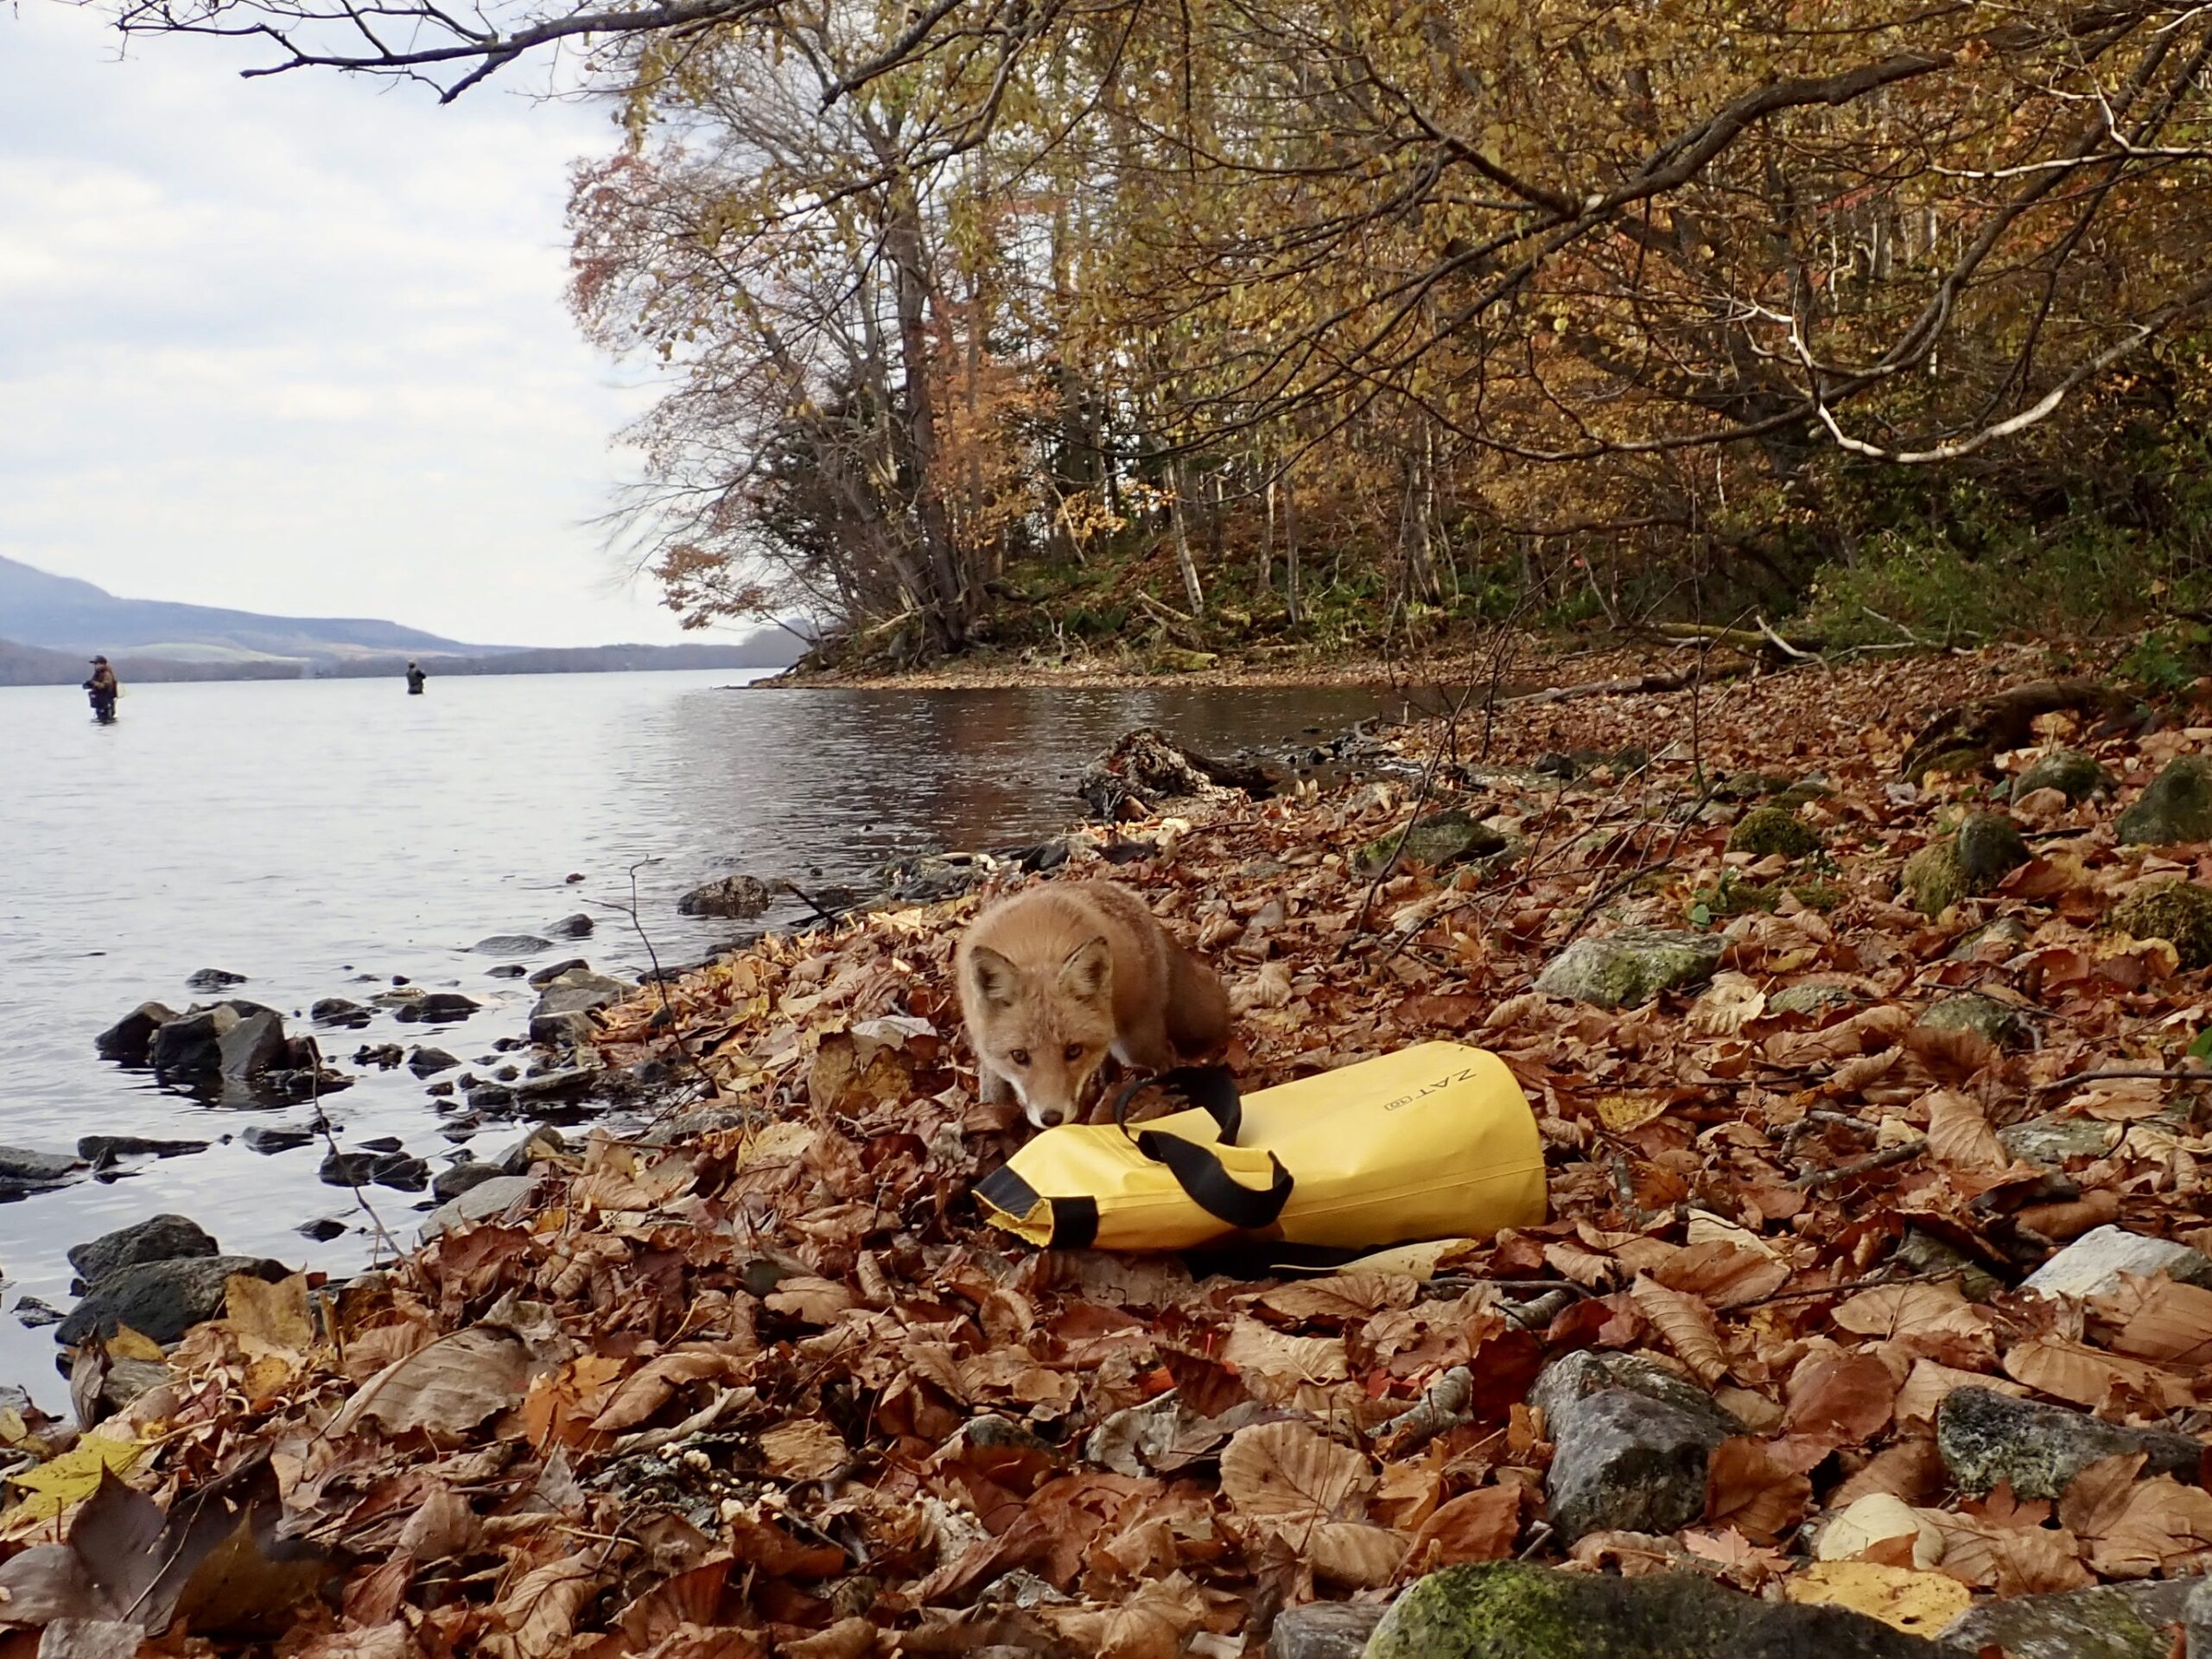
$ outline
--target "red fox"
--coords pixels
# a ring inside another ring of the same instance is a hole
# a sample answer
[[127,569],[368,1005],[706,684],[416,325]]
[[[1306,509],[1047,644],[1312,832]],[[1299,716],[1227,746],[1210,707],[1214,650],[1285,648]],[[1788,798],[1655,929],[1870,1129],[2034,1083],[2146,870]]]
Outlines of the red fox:
[[1230,1014],[1227,995],[1217,976],[1172,940],[1137,894],[1118,884],[1066,882],[1030,888],[985,910],[963,938],[955,961],[961,1002],[986,1102],[1017,1098],[1030,1122],[1041,1128],[1080,1119],[1084,1090],[1109,1052],[1125,1065],[1152,1071],[1213,1055],[1227,1044]]

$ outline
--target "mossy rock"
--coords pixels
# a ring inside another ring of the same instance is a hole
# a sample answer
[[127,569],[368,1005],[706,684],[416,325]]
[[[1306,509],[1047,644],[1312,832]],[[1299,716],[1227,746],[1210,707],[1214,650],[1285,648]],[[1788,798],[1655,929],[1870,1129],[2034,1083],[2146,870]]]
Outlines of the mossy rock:
[[1998,1139],[2010,1157],[2049,1167],[2062,1168],[2072,1160],[2102,1158],[2121,1137],[2122,1126],[2085,1116],[2053,1112],[1998,1129]]
[[1958,778],[1969,777],[1982,772],[1989,764],[1989,755],[1985,750],[1971,747],[1961,747],[1943,751],[1928,760],[1917,772],[1916,781],[1938,777]]
[[1958,830],[1954,842],[1961,873],[1967,891],[1976,894],[1992,892],[2011,871],[2028,862],[2031,855],[2018,829],[2009,817],[2000,813],[1980,812],[1968,817]]
[[1778,794],[1792,786],[1790,780],[1785,778],[1750,772],[1732,774],[1713,785],[1711,792],[1714,800],[1735,803],[1748,802]]
[[1808,857],[1820,851],[1823,843],[1816,831],[1789,810],[1780,806],[1761,806],[1747,811],[1738,822],[1728,840],[1726,850],[1763,857],[1778,854],[1793,860]]
[[1355,867],[1362,874],[1371,876],[1383,868],[1395,855],[1399,869],[1417,866],[1436,871],[1465,862],[1492,857],[1510,849],[1511,838],[1456,808],[1427,814],[1402,829],[1387,832],[1362,846],[1355,855]]
[[2212,890],[2194,883],[2177,881],[2140,887],[2112,910],[2110,918],[2113,927],[2133,938],[2162,938],[2172,943],[2183,969],[2193,970],[2212,964]]
[[2024,946],[2030,936],[2030,930],[2018,917],[2004,916],[1975,927],[1961,936],[1946,954],[1948,960],[1967,960],[1974,958],[1984,944],[1996,940],[2008,946]]
[[1901,877],[1901,892],[1913,908],[1933,918],[1967,895],[1967,890],[1953,841],[1948,837],[1923,847],[1907,860]]
[[2070,1592],[2005,1599],[1984,1603],[1958,1618],[1941,1633],[1941,1655],[1959,1659],[1997,1649],[2009,1659],[2168,1659],[2174,1650],[2174,1625],[2183,1620],[2187,1603],[2203,1580],[2186,1579],[2105,1585]]
[[1833,982],[1813,980],[1789,985],[1769,997],[1767,1007],[1770,1013],[1781,1014],[1817,1015],[1834,1008],[1855,1006],[1867,1001],[1864,995],[1851,987]]
[[2018,774],[2012,784],[2010,798],[2015,803],[2040,790],[2057,789],[2072,805],[2095,795],[2111,793],[2115,781],[2093,757],[2078,750],[2058,748],[2045,753]]
[[1665,990],[1691,987],[1707,980],[1717,967],[1725,945],[1719,937],[1686,931],[1629,927],[1607,936],[1579,939],[1544,969],[1535,983],[1537,990],[1610,1008],[1634,1007]]
[[1857,1659],[1924,1659],[1936,1651],[1923,1640],[1841,1607],[1766,1601],[1728,1589],[1700,1574],[1670,1572],[1630,1579],[1508,1562],[1451,1567],[1417,1580],[1391,1607],[1368,1642],[1364,1659],[1779,1659],[1849,1655]]
[[2197,756],[2183,756],[2170,763],[2119,817],[2116,827],[2117,839],[2123,845],[2164,845],[2212,840],[2212,762]]
[[1967,992],[1942,999],[1929,1008],[1916,1023],[1928,1030],[1972,1032],[2001,1048],[2026,1042],[2033,1033],[2027,1018],[2011,1005],[1979,993]]
[[1770,912],[1777,907],[1783,889],[1778,886],[1770,886],[1743,878],[1737,871],[1725,870],[1713,885],[1693,891],[1686,918],[1694,926],[1708,926],[1715,918],[1730,918],[1755,912]]
[[1845,902],[1849,895],[1840,887],[1823,880],[1815,879],[1789,883],[1786,889],[1797,902],[1810,910],[1825,912],[1834,909]]

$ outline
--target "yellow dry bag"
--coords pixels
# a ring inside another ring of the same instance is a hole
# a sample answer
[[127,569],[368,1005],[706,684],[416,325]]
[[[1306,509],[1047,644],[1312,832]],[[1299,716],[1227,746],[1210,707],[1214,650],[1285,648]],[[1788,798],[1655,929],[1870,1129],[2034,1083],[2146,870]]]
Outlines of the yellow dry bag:
[[1238,1098],[1224,1071],[1184,1074],[1185,1093],[1203,1105],[1140,1125],[1065,1125],[1041,1132],[976,1187],[987,1220],[1041,1246],[1181,1251],[1243,1238],[1336,1249],[1371,1249],[1414,1240],[1487,1236],[1503,1228],[1541,1224],[1547,1206],[1542,1149],[1535,1119],[1516,1080],[1496,1054],[1447,1042],[1433,1042]]

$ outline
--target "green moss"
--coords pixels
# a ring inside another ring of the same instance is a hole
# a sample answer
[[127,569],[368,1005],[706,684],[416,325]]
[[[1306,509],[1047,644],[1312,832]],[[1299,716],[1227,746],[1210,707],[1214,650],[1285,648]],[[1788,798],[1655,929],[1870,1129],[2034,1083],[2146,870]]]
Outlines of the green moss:
[[2131,845],[2164,845],[2212,840],[2212,762],[2197,756],[2183,756],[2169,764],[2145,790],[2141,797],[2119,817],[2116,828],[2120,842]]
[[1930,1007],[1917,1023],[1923,1028],[1942,1031],[1972,1031],[2000,1048],[2024,1042],[2033,1033],[2025,1018],[2012,1006],[1978,993],[1968,992],[1946,997]]
[[2184,969],[2193,969],[2212,965],[2212,890],[2193,883],[2177,881],[2139,888],[2113,909],[2110,919],[2114,928],[2133,938],[2164,938],[2172,944]]
[[1967,887],[1953,842],[1948,837],[1923,848],[1908,860],[1902,873],[1901,891],[1914,908],[1932,918],[1939,915],[1967,894]]
[[1544,969],[1535,982],[1537,990],[1610,1008],[1637,1007],[1664,990],[1690,986],[1711,977],[1724,948],[1720,938],[1693,932],[1630,927],[1608,936],[1579,939]]
[[1815,879],[1790,883],[1787,890],[1800,904],[1811,910],[1824,912],[1834,909],[1844,902],[1848,896],[1843,889],[1833,883],[1821,880]]
[[2015,779],[2011,793],[2014,802],[2043,789],[2058,789],[2072,804],[2096,794],[2110,793],[2113,781],[2093,757],[2081,751],[2061,748],[2050,751],[2033,762]]
[[1761,806],[1744,814],[1733,829],[1727,842],[1727,850],[1763,857],[1777,854],[1793,859],[1808,856],[1821,849],[1820,836],[1791,810],[1779,806]]
[[1969,893],[1982,893],[1993,890],[2007,873],[2028,861],[2031,855],[2017,826],[2004,813],[1978,812],[1967,817],[1958,830],[1954,842],[1961,876]]
[[1453,809],[1427,814],[1399,830],[1389,831],[1362,846],[1354,855],[1355,866],[1362,874],[1373,875],[1395,857],[1398,869],[1416,866],[1430,869],[1442,869],[1459,863],[1491,859],[1512,849],[1513,839],[1471,817],[1465,811]]

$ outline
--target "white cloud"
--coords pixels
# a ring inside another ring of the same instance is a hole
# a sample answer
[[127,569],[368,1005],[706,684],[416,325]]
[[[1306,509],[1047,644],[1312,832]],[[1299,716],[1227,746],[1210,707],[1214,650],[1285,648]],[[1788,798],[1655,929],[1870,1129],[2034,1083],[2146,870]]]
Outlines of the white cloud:
[[623,588],[595,524],[631,467],[611,439],[651,394],[582,344],[563,308],[563,209],[570,162],[611,148],[616,132],[597,110],[534,100],[493,83],[443,108],[425,92],[308,73],[241,81],[250,48],[190,39],[140,44],[126,60],[93,10],[28,0],[0,15],[0,553],[130,594],[295,613],[380,615],[478,642],[555,644],[678,637],[645,584]]

